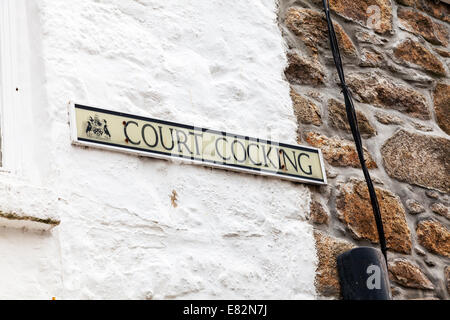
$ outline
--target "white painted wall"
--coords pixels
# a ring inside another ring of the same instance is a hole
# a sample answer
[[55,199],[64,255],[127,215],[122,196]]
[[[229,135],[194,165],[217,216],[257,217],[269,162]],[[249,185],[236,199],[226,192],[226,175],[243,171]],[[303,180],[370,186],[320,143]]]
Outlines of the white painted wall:
[[[276,21],[276,0],[194,0],[190,1],[130,0],[15,0],[23,10],[21,51],[29,53],[29,61],[23,66],[30,89],[22,94],[34,120],[30,133],[19,139],[27,153],[22,159],[25,169],[19,174],[31,184],[50,189],[57,198],[56,210],[62,221],[60,226],[46,234],[0,229],[0,298],[85,299],[229,299],[240,298],[263,299],[310,299],[315,297],[314,280],[316,261],[312,227],[304,220],[309,209],[310,194],[305,186],[280,180],[71,146],[67,107],[69,101],[114,110],[296,144],[296,125],[289,94],[289,87],[282,75],[286,63],[284,43]],[[178,208],[172,206],[170,196],[174,189],[179,195]],[[29,201],[24,192],[23,203]]]

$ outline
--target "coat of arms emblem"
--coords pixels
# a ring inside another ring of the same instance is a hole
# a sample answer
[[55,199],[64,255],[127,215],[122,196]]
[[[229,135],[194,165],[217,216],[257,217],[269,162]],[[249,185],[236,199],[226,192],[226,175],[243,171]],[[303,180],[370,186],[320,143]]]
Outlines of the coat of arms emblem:
[[93,118],[91,115],[86,123],[86,135],[89,137],[93,137],[99,139],[111,140],[111,135],[108,129],[108,124],[106,120],[104,119],[100,120],[99,116],[95,115]]

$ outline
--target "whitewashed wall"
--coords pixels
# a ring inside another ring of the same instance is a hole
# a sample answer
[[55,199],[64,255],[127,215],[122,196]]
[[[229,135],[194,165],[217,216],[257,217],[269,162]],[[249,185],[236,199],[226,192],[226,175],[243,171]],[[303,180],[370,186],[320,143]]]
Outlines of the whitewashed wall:
[[[309,299],[315,297],[314,279],[316,259],[312,228],[305,220],[311,195],[306,187],[285,181],[71,146],[67,109],[68,101],[114,110],[296,144],[296,125],[289,95],[289,87],[282,75],[286,63],[284,43],[276,21],[276,0],[167,0],[83,0],[71,1],[49,0],[19,0],[23,16],[20,51],[28,53],[29,59],[21,64],[25,70],[22,82],[31,89],[22,93],[32,113],[32,128],[17,140],[27,147],[20,158],[24,168],[19,175],[31,183],[49,189],[55,194],[61,225],[50,233],[40,234],[0,228],[0,298],[85,299],[228,299],[241,298],[264,299]],[[170,197],[174,189],[178,194],[178,208],[173,208]],[[32,201],[24,194],[23,202]]]

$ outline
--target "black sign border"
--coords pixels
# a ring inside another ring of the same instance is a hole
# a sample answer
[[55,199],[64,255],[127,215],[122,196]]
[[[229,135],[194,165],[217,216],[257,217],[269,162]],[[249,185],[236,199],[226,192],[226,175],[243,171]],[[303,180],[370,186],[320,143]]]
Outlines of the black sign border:
[[[286,144],[263,139],[256,138],[210,129],[198,127],[157,119],[120,112],[102,109],[79,104],[74,104],[70,103],[69,108],[71,127],[73,124],[72,133],[72,143],[76,145],[98,147],[108,150],[122,151],[119,149],[124,149],[128,150],[134,154],[138,153],[144,155],[153,155],[160,159],[169,160],[177,159],[186,160],[193,163],[210,167],[214,167],[253,174],[258,174],[262,176],[284,178],[291,181],[323,185],[327,185],[327,180],[322,152],[320,149]],[[94,112],[102,113],[144,121],[153,122],[171,126],[180,127],[189,130],[206,132],[210,132],[218,135],[235,137],[241,139],[261,143],[310,152],[317,153],[319,157],[320,166],[322,171],[323,179],[301,177],[287,173],[281,172],[275,172],[267,170],[239,165],[196,158],[150,150],[131,146],[127,146],[91,139],[82,138],[78,137],[76,125],[75,112],[76,108]]]

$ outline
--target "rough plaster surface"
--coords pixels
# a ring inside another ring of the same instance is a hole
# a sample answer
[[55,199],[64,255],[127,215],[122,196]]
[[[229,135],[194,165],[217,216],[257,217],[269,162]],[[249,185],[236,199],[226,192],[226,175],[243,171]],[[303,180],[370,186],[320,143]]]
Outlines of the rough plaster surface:
[[[66,105],[70,101],[115,110],[296,144],[296,126],[288,86],[283,77],[286,60],[284,44],[277,22],[277,9],[275,0],[191,1],[121,0],[27,1],[29,28],[33,33],[31,44],[40,60],[35,65],[34,85],[41,85],[37,103],[35,139],[40,141],[32,152],[40,171],[38,183],[55,191],[61,225],[49,233],[40,235],[0,228],[0,254],[9,258],[0,262],[0,276],[19,280],[0,286],[0,298],[151,299],[201,298],[304,299],[315,298],[314,278],[317,258],[311,226],[304,220],[309,209],[310,194],[306,186],[279,180],[71,146]],[[170,199],[174,190],[178,195],[176,209]]]

